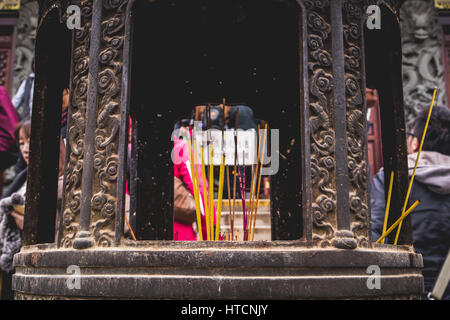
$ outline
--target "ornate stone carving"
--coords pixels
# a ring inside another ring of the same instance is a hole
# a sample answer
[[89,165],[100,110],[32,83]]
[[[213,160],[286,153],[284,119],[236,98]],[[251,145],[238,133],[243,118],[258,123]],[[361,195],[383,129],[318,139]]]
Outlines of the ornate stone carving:
[[370,217],[369,213],[368,176],[367,165],[366,120],[364,104],[365,86],[362,71],[363,60],[362,57],[362,40],[361,22],[364,12],[362,7],[354,0],[347,0],[343,5],[343,15],[344,41],[345,51],[344,55],[345,61],[345,79],[347,114],[347,130],[349,186],[350,228],[357,240],[358,246],[369,247]]
[[65,193],[61,242],[61,246],[66,247],[71,247],[74,239],[79,229],[79,224],[81,201],[81,183],[83,163],[84,135],[86,123],[86,111],[87,95],[89,83],[88,75],[90,34],[91,32],[92,0],[83,2],[82,7],[82,28],[75,31],[74,37],[73,58],[73,64],[71,89],[72,93],[69,113],[71,116],[69,120],[67,133],[68,161],[66,165],[65,179]]
[[23,80],[25,80],[32,71],[32,63],[34,56],[37,22],[38,24],[38,11],[39,9],[37,0],[22,0],[17,23],[15,50],[14,75],[12,93],[15,94]]
[[118,149],[119,140],[121,86],[123,46],[125,27],[125,14],[128,1],[124,0],[109,0],[103,2],[103,12],[99,56],[98,91],[97,104],[98,102],[97,125],[95,132],[95,148],[93,194],[91,201],[92,210],[91,221],[91,230],[98,246],[111,246],[114,238],[114,228],[117,200]]
[[403,70],[404,96],[406,119],[406,125],[409,129],[418,112],[428,107],[431,101],[434,88],[438,88],[436,99],[436,105],[443,106],[447,106],[447,99],[445,91],[445,87],[444,70],[441,55],[441,38],[435,10],[434,10],[432,2],[420,0],[408,0],[403,5],[400,11],[402,34],[403,60]]
[[313,240],[320,242],[320,246],[328,246],[334,234],[336,223],[336,191],[334,186],[335,159],[334,161],[335,145],[334,131],[330,119],[331,110],[328,105],[332,105],[331,94],[333,87],[331,48],[331,41],[330,37],[331,27],[326,19],[329,18],[329,1],[304,1],[307,9],[307,21],[308,35],[307,42],[309,54],[308,64],[310,96],[309,107],[310,117],[309,121],[311,146],[311,186],[312,206]]

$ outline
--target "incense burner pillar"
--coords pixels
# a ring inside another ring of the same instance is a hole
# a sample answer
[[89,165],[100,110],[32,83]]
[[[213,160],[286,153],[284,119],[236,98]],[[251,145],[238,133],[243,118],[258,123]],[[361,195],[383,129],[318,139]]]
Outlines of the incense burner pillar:
[[81,1],[83,22],[82,29],[74,32],[74,59],[72,67],[70,118],[68,122],[68,143],[70,147],[66,169],[65,193],[59,239],[59,245],[64,248],[82,249],[94,246],[112,246],[120,232],[116,233],[116,223],[117,212],[123,212],[123,203],[117,199],[124,199],[124,186],[119,184],[118,175],[124,176],[125,166],[119,167],[119,144],[125,145],[118,134],[126,129],[126,116],[121,114],[122,84],[122,61],[125,26],[125,9],[128,1]]
[[322,248],[330,245],[340,248],[353,249],[357,247],[366,247],[370,246],[369,183],[368,172],[365,109],[365,78],[364,74],[362,29],[366,4],[362,1],[305,1],[308,26],[308,76],[309,80],[308,115],[310,153],[309,162],[310,184],[308,188],[311,199],[310,228],[307,232],[314,244]]

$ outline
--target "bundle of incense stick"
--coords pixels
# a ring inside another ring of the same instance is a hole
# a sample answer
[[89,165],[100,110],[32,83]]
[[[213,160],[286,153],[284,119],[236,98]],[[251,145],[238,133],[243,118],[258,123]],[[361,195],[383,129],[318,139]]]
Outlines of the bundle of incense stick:
[[[406,197],[404,203],[402,211],[402,216],[405,212],[406,208],[409,198],[416,171],[420,157],[424,141],[428,127],[429,122],[433,108],[437,89],[435,88],[434,90],[432,99],[428,114],[428,115],[424,130],[421,140],[414,168],[410,181]],[[402,226],[402,221],[400,221],[395,238],[394,243],[394,245],[398,245],[397,244]]]
[[420,204],[420,201],[418,199],[407,211],[403,213],[399,219],[387,230],[386,230],[376,242],[377,243],[383,242],[384,244],[384,239],[400,224],[401,224],[404,219]]
[[[214,148],[208,132],[206,147],[209,163],[209,183],[208,194],[206,187],[206,172],[204,155],[205,149],[205,144],[202,138],[201,147],[201,175],[203,186],[203,199],[206,224],[205,226],[207,231],[206,240],[223,240],[224,236],[220,236],[220,219],[222,207],[223,187],[224,183],[225,165],[225,154],[223,145],[224,137],[224,123],[222,123],[222,141],[221,160],[219,177],[218,204],[216,222],[214,215]],[[204,240],[204,237],[202,233],[201,214],[201,197],[198,179],[198,171],[196,139],[189,136],[188,143],[188,149],[193,186],[194,196],[196,211],[199,236],[200,241]],[[207,130],[210,126],[210,106],[208,106],[206,110],[207,118]],[[223,102],[223,108],[225,108],[225,99]],[[193,150],[194,156],[191,155]]]
[[382,236],[375,242],[384,244],[385,239],[392,231],[398,224],[398,227],[394,242],[394,245],[397,245],[400,232],[402,225],[403,219],[420,203],[417,200],[407,211],[406,209],[415,175],[424,141],[432,111],[436,94],[437,89],[434,89],[433,96],[425,126],[422,136],[413,172],[410,181],[406,197],[404,203],[401,216],[388,230],[386,230],[387,224],[392,191],[394,175],[394,172],[391,172],[390,181],[386,206],[385,213],[385,217],[383,225]]
[[[234,221],[236,209],[236,181],[238,178],[243,214],[243,241],[254,240],[255,231],[262,174],[267,133],[267,123],[264,130],[264,138],[262,144],[260,140],[260,127],[258,124],[257,137],[257,147],[256,164],[252,166],[252,171],[250,189],[250,197],[248,207],[246,204],[246,184],[245,161],[245,152],[243,149],[243,160],[242,164],[238,163],[238,140],[239,108],[236,113],[234,137],[235,147],[234,158],[233,183],[233,201],[231,205],[231,192],[229,170],[229,166],[225,166],[224,135],[224,123],[222,123],[222,143],[220,155],[221,160],[220,165],[218,198],[217,217],[214,216],[214,165],[213,161],[214,155],[214,149],[213,145],[210,141],[209,132],[205,149],[205,141],[202,139],[200,146],[201,158],[201,164],[197,163],[197,141],[189,135],[188,147],[191,173],[192,177],[198,229],[200,241],[205,240],[226,240],[237,241],[240,239],[239,234],[239,230],[234,231]],[[225,168],[227,172],[227,182],[230,224],[230,232],[221,234],[220,229],[220,224],[223,195]],[[203,199],[206,227],[206,237],[202,234],[201,213]],[[202,198],[198,179],[199,175],[197,168],[201,165],[201,177],[203,184],[203,198]],[[209,162],[209,180],[206,176],[206,168],[204,154],[206,150]],[[207,116],[207,127],[209,130],[210,124],[210,106],[207,106],[206,112]],[[225,110],[225,99],[221,107]],[[206,184],[208,180],[209,187],[207,191]]]
[[[267,123],[264,130],[264,137],[262,145],[262,153],[260,153],[261,143],[260,145],[259,129],[258,125],[257,144],[257,160],[256,169],[252,175],[252,179],[250,195],[250,218],[246,227],[249,235],[249,239],[253,241],[255,232],[256,224],[256,218],[258,209],[259,201],[260,188],[261,184],[262,172],[262,168],[264,161],[264,157],[266,141],[267,133]],[[259,160],[261,156],[261,161]],[[255,187],[257,183],[257,188]],[[254,201],[256,197],[256,202]]]

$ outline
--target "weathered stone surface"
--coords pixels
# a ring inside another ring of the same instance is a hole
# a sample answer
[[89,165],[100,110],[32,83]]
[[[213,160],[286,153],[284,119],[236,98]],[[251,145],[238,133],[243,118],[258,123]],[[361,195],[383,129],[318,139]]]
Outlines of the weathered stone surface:
[[[276,242],[231,243],[185,242],[148,242],[132,247],[82,250],[28,247],[15,256],[16,272],[14,276],[14,289],[18,298],[42,297],[47,299],[64,297],[69,298],[203,299],[261,299],[362,298],[418,298],[423,290],[423,279],[419,269],[423,266],[421,256],[406,248],[397,248],[385,245],[372,249],[344,250],[307,248],[290,243]],[[69,289],[66,281],[73,276],[66,271],[70,265],[80,266],[80,289]],[[366,270],[372,264],[380,267],[380,289],[368,289],[367,282],[372,274]]]

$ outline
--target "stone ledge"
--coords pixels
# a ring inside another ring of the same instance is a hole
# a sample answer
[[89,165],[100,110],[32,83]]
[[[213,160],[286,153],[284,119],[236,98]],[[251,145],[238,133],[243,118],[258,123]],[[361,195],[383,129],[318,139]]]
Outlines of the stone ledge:
[[[195,244],[163,245],[159,242],[160,246],[145,248],[122,247],[116,248],[99,248],[84,250],[47,248],[25,247],[24,251],[15,256],[16,272],[13,279],[13,288],[19,297],[36,296],[78,298],[82,297],[93,298],[180,299],[318,299],[335,298],[344,299],[354,297],[377,299],[381,297],[419,298],[423,288],[423,278],[419,269],[423,266],[422,256],[410,251],[385,247],[373,249],[342,250],[336,249],[317,249],[269,244],[259,247],[254,243],[250,246],[241,245],[224,248],[210,248]],[[367,272],[368,265],[379,265],[381,290],[367,288],[367,281],[372,274]],[[69,265],[80,266],[80,290],[68,289],[66,282],[73,275],[66,272]]]

